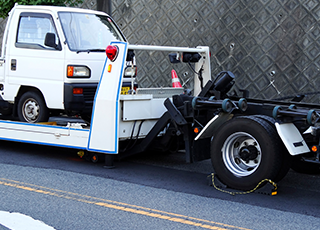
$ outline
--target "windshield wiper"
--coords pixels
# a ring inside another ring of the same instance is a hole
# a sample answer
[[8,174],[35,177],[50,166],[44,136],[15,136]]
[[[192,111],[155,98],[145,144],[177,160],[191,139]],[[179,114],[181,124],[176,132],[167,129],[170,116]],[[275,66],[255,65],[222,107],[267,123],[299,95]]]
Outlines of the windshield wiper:
[[84,50],[77,50],[76,52],[77,54],[81,52],[88,52],[86,53],[95,52],[105,52],[105,49],[88,49]]

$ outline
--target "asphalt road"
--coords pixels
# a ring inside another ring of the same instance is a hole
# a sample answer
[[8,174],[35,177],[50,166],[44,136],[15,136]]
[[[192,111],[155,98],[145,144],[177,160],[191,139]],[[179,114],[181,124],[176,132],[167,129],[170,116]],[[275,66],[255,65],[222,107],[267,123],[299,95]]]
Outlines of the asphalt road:
[[0,141],[0,211],[20,213],[31,217],[57,229],[272,229],[320,229],[320,175],[303,175],[291,171],[278,185],[278,193],[275,197],[256,193],[244,195],[232,195],[218,191],[208,185],[207,176],[212,172],[210,160],[191,164],[185,164],[183,152],[172,155],[149,154],[137,156],[115,163],[116,169],[103,169],[103,163],[94,164],[79,159],[73,150]]

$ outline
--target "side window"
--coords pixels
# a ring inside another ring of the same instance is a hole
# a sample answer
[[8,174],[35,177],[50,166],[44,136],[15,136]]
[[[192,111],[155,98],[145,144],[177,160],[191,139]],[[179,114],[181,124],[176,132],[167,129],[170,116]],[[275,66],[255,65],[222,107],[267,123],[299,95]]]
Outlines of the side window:
[[54,26],[52,22],[49,17],[43,17],[39,16],[35,15],[37,16],[21,16],[20,19],[18,29],[16,44],[17,47],[25,48],[46,49],[53,49],[53,48],[46,46],[45,43],[46,34],[51,33],[55,34],[56,41],[55,41],[58,46],[59,42],[57,34]]

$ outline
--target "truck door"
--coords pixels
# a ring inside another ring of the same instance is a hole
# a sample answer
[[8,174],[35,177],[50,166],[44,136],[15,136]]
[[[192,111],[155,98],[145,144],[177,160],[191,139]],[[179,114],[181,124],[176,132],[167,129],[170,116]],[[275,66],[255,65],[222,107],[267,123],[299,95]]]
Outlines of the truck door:
[[[9,61],[8,81],[9,85],[17,87],[17,85],[22,86],[31,86],[39,89],[42,93],[48,108],[63,109],[63,76],[65,75],[64,60],[64,53],[61,44],[53,18],[50,14],[40,13],[24,12],[20,14],[15,44],[10,49],[7,60]],[[51,35],[51,44],[45,42],[47,35]],[[55,37],[55,43],[52,42]]]

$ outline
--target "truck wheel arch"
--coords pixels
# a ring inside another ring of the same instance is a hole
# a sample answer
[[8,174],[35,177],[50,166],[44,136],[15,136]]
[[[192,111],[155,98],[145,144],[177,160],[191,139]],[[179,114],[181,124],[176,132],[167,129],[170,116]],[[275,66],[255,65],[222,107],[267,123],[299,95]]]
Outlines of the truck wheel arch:
[[29,91],[34,91],[40,93],[44,100],[44,98],[43,94],[38,88],[31,86],[21,86],[19,89],[17,94],[15,98],[15,103],[16,105],[23,94]]
[[40,118],[33,121],[29,121],[27,122],[32,122],[47,121],[49,117],[49,110],[46,104],[46,102],[42,93],[40,90],[34,87],[28,87],[22,86],[19,91],[17,97],[15,98],[14,113],[17,117],[18,116],[21,121],[28,121],[24,119],[23,118],[22,111],[18,111],[20,110],[19,105],[22,106],[21,103],[21,99],[25,99],[26,96],[30,97],[28,98],[33,98],[33,101],[37,101],[38,105],[39,103],[39,109],[41,106],[41,111]]

